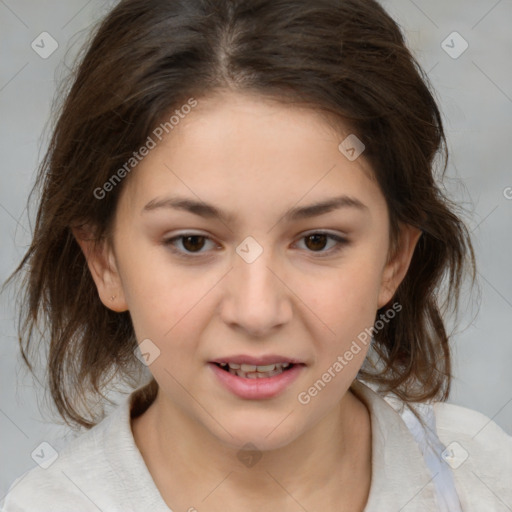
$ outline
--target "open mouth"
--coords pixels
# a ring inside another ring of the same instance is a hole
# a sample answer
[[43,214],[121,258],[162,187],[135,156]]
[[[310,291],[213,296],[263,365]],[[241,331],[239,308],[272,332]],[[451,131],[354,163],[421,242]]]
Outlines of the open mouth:
[[290,370],[296,364],[292,363],[278,363],[259,366],[247,364],[227,363],[213,363],[223,370],[239,377],[249,379],[268,378],[276,376]]
[[294,381],[299,378],[306,366],[303,362],[288,357],[267,355],[268,356],[253,357],[245,355],[227,357],[209,362],[209,366],[213,370],[213,374],[221,385],[231,393],[245,400],[258,400],[274,398],[291,386]]

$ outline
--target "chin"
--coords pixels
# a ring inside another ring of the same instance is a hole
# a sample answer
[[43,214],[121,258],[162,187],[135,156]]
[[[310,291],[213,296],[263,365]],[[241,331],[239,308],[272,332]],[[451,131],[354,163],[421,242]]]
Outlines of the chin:
[[226,447],[231,450],[235,450],[237,453],[247,451],[266,452],[280,449],[285,447],[294,441],[295,438],[288,435],[279,436],[272,439],[266,438],[264,434],[258,433],[247,432],[246,435],[238,437],[236,441],[230,438],[229,439],[225,438],[221,440]]
[[241,422],[227,422],[223,423],[223,427],[233,436],[231,437],[225,430],[216,428],[214,434],[221,442],[224,445],[230,449],[239,450],[254,450],[267,451],[282,448],[293,442],[300,434],[295,425],[287,420],[283,421],[287,414],[281,414],[279,418],[275,419],[274,415],[270,415],[266,420],[260,416],[251,418],[247,412]]

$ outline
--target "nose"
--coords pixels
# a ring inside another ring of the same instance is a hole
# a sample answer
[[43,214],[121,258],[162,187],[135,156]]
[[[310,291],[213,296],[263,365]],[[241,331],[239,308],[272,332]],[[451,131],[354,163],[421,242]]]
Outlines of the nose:
[[279,327],[289,322],[292,316],[291,291],[286,285],[286,281],[280,273],[278,264],[269,251],[264,250],[260,256],[250,263],[237,255],[235,257],[233,267],[227,276],[226,289],[221,310],[221,315],[224,322],[234,328],[244,331],[254,337],[264,337],[270,335]]

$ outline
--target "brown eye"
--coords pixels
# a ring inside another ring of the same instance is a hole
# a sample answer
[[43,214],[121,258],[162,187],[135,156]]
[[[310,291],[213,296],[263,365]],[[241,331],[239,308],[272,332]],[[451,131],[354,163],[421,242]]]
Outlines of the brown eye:
[[326,244],[329,237],[324,234],[313,234],[305,237],[308,242],[306,244],[309,249],[316,251],[324,249]]
[[[207,241],[212,242],[210,238],[203,235],[190,233],[188,234],[180,235],[163,241],[163,245],[167,246],[173,252],[184,257],[191,256],[195,254],[200,255],[207,252],[207,250],[201,250],[204,248]],[[178,247],[178,242],[181,241],[182,248]]]
[[[318,232],[314,233],[311,233],[302,237],[301,240],[305,241],[306,250],[310,252],[317,253],[319,257],[325,256],[329,256],[341,250],[344,246],[349,245],[349,241],[346,239],[337,235],[325,232]],[[334,242],[332,246],[326,250],[324,250],[328,244],[329,240]]]
[[192,236],[187,236],[181,237],[183,241],[183,246],[187,251],[194,252],[201,249],[204,245],[205,237],[198,235],[194,235]]

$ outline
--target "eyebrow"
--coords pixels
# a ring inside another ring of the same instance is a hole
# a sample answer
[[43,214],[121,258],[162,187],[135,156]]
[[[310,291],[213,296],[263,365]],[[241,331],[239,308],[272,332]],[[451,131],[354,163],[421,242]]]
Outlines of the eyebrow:
[[[235,216],[207,203],[198,201],[183,197],[174,196],[160,199],[158,198],[153,199],[143,207],[141,213],[144,213],[166,208],[186,211],[205,218],[218,219],[226,224],[230,224],[235,220]],[[339,209],[348,208],[353,208],[362,212],[368,212],[369,208],[357,198],[346,195],[343,195],[305,206],[299,207],[294,207],[287,210],[283,216],[284,220],[289,222],[319,216]]]

